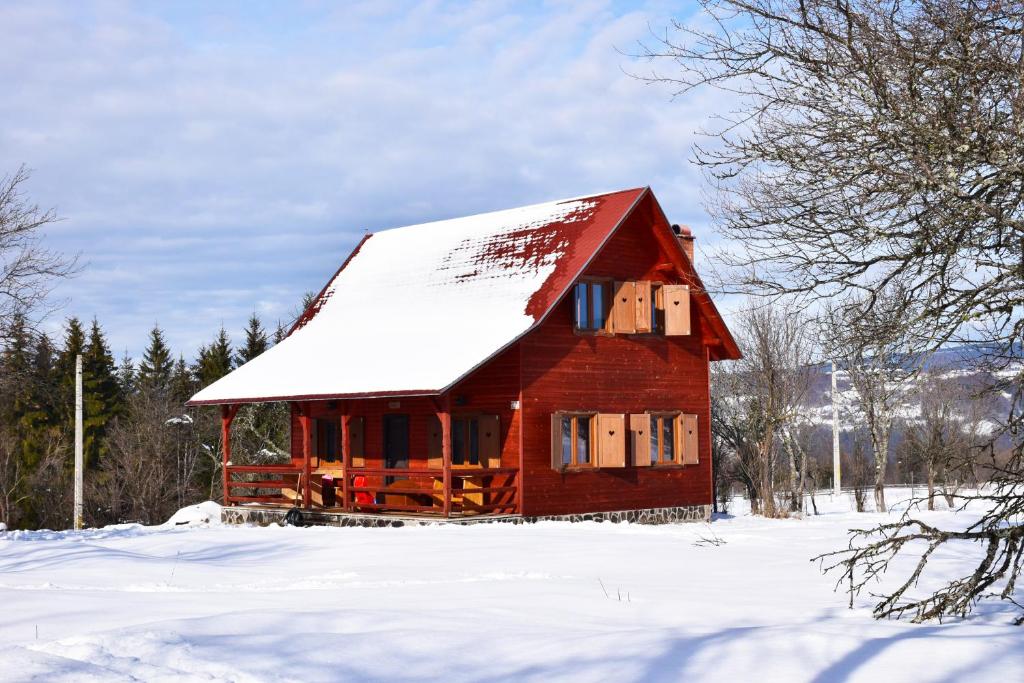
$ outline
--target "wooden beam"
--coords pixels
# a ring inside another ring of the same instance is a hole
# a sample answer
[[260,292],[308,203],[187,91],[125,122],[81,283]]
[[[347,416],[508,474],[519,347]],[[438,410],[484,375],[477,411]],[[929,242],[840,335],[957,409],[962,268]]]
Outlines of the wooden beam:
[[343,502],[342,507],[345,511],[350,510],[350,496],[349,492],[350,482],[351,455],[350,440],[350,423],[351,419],[350,410],[350,401],[345,401],[342,405],[341,428],[342,452],[342,490]]
[[228,404],[222,406],[221,411],[222,464],[223,501],[226,506],[229,502],[229,473],[228,469],[231,456],[231,449],[230,428],[233,420],[240,406],[238,405]]
[[443,406],[438,415],[441,422],[442,432],[442,461],[443,483],[443,515],[448,518],[451,513],[452,491],[452,446],[450,400],[450,395],[446,395],[443,400]]
[[303,479],[303,492],[302,496],[303,507],[307,509],[311,508],[311,464],[310,441],[310,424],[309,407],[307,403],[296,403],[302,435]]

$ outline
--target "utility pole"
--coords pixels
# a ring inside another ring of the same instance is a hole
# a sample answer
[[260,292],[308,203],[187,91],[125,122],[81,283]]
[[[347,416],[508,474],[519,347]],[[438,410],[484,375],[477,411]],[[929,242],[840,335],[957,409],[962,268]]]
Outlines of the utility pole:
[[839,416],[837,396],[836,363],[832,360],[831,367],[831,391],[832,413],[833,451],[833,492],[836,497],[841,493],[841,473],[840,456],[839,433]]
[[83,528],[83,393],[82,370],[82,357],[79,353],[76,357],[75,374],[75,448],[74,457],[74,528],[78,530]]

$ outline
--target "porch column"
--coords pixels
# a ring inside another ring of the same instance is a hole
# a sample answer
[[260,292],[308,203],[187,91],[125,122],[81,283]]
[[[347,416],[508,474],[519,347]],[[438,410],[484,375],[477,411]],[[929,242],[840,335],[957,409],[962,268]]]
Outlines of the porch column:
[[451,427],[450,399],[447,395],[443,401],[443,407],[438,414],[441,422],[442,432],[442,457],[443,479],[443,515],[449,518],[451,511],[452,489],[452,450]]
[[350,429],[350,403],[346,400],[342,405],[341,429],[342,451],[342,481],[343,509],[347,511],[350,509],[350,500],[349,489],[351,476],[349,471],[351,466]]
[[309,406],[305,403],[297,403],[296,405],[299,412],[299,419],[302,435],[303,477],[304,484],[303,488],[302,499],[303,507],[307,509],[311,508],[311,464],[310,441],[310,425]]
[[221,427],[222,449],[222,471],[223,501],[224,505],[229,504],[229,472],[228,468],[231,457],[231,446],[230,427],[239,407],[238,405],[226,404],[221,407]]

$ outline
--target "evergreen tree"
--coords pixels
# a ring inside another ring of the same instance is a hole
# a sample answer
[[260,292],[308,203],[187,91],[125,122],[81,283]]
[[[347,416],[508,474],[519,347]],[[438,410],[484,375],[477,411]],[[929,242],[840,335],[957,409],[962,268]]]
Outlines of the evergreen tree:
[[173,368],[170,351],[167,346],[162,332],[158,326],[154,326],[150,333],[149,344],[145,350],[137,374],[137,384],[140,389],[166,391],[169,386]]
[[122,398],[127,404],[135,390],[137,381],[136,372],[133,362],[126,349],[117,369],[117,379]]
[[196,377],[200,387],[205,387],[229,373],[233,369],[230,341],[226,332],[222,326],[214,341],[200,349],[196,367]]
[[116,374],[115,364],[97,319],[93,318],[88,342],[83,355],[83,438],[84,458],[87,466],[94,466],[106,455],[107,449],[105,438],[108,424],[113,418],[123,412],[122,396]]
[[85,335],[82,325],[76,317],[70,317],[66,324],[63,348],[57,356],[56,371],[58,384],[57,405],[57,411],[61,423],[73,430],[74,412],[76,356],[84,353],[85,345]]
[[249,319],[246,331],[246,339],[245,344],[237,353],[235,359],[236,366],[240,366],[258,356],[269,348],[268,336],[258,316],[254,311]]
[[195,379],[191,369],[181,355],[179,358],[176,362],[173,369],[170,382],[170,392],[172,399],[176,402],[185,403],[197,390]]
[[55,404],[58,396],[55,372],[55,353],[51,341],[44,333],[37,338],[32,354],[30,374],[19,393],[20,399],[17,407],[19,432],[21,440],[23,459],[26,466],[33,467],[40,461],[50,432],[59,427],[59,419]]
[[274,335],[273,340],[273,344],[277,345],[287,337],[287,331],[279,319]]
[[24,395],[31,372],[30,348],[30,337],[24,318],[17,314],[12,320],[7,331],[7,340],[0,358],[0,421],[9,425],[17,423],[24,400]]

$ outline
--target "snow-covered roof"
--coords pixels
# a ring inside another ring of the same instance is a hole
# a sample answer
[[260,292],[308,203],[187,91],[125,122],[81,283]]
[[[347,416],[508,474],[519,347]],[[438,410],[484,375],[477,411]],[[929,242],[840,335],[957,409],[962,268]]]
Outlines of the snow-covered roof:
[[198,404],[272,400],[441,393],[536,325],[568,289],[647,189],[637,189],[570,199],[383,231],[367,237],[355,250],[285,340],[196,394],[189,403]]

